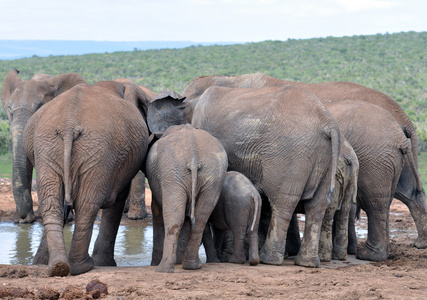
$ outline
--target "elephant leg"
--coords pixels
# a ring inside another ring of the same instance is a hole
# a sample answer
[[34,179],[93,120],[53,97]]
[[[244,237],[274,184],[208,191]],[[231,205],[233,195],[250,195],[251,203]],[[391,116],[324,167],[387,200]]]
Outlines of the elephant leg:
[[235,227],[233,226],[232,230],[234,238],[233,245],[234,245],[234,249],[233,254],[228,262],[240,264],[244,264],[246,261],[246,257],[244,249],[244,242],[246,234],[246,226],[237,226]]
[[[163,206],[164,234],[164,241],[162,258],[160,262],[155,271],[158,272],[173,273],[175,267],[179,236],[182,227],[184,223],[185,216],[186,200],[187,196],[182,194],[180,198],[179,195],[173,195],[173,199],[168,199],[167,197],[163,197],[163,204],[169,203]],[[201,238],[200,236],[199,244],[200,246]],[[166,195],[170,195],[168,192]]]
[[287,232],[286,243],[286,251],[287,255],[292,256],[293,256],[297,255],[300,249],[301,245],[301,239],[299,229],[298,218],[296,213],[293,213],[291,221]]
[[333,230],[332,229],[333,225],[334,213],[336,209],[336,205],[329,205],[326,210],[325,215],[322,221],[321,231],[319,241],[319,257],[321,262],[327,262],[331,261],[332,257],[333,241],[332,234]]
[[214,243],[214,238],[211,229],[211,225],[208,223],[205,227],[203,234],[202,242],[205,249],[206,255],[206,262],[209,263],[215,262],[219,262],[219,260],[217,256],[217,254]]
[[300,250],[294,261],[298,265],[308,267],[319,267],[320,263],[319,254],[319,242],[322,224],[327,206],[327,199],[326,197],[329,184],[328,180],[323,180],[318,187],[312,200],[304,200],[305,222],[304,234]]
[[260,262],[265,264],[282,265],[284,257],[287,231],[295,208],[299,200],[299,196],[291,196],[281,195],[278,199],[271,198],[271,218],[269,223],[267,236],[263,246],[262,247],[260,253]]
[[343,203],[341,209],[335,212],[333,224],[333,229],[332,234],[333,240],[332,259],[337,260],[347,260],[348,243],[349,221],[350,211],[352,204],[350,201],[345,201],[348,203]]
[[356,256],[358,259],[374,261],[382,261],[388,259],[389,227],[389,210],[392,199],[376,198],[371,198],[365,207],[368,220],[368,235],[367,240],[363,248],[357,252]]
[[192,226],[191,231],[190,237],[185,250],[182,265],[183,268],[192,270],[201,268],[201,262],[199,256],[199,249],[202,239],[203,231],[214,208],[218,200],[221,189],[214,186],[207,186],[204,190],[199,193],[198,198],[196,205],[195,212],[195,219],[194,226]]
[[259,239],[258,238],[258,232],[257,230],[253,230],[248,233],[249,243],[249,263],[252,267],[253,266],[257,265],[260,261],[259,253],[258,248]]
[[117,266],[114,257],[114,248],[117,235],[125,203],[130,188],[128,185],[118,196],[116,200],[113,205],[107,208],[102,210],[102,214],[100,226],[98,236],[95,242],[92,257],[93,261],[96,266]]
[[158,266],[161,260],[163,252],[164,240],[164,225],[161,207],[158,202],[153,192],[151,207],[153,219],[153,246],[152,255],[151,266]]
[[228,242],[227,237],[230,236],[230,232],[226,230],[222,230],[214,226],[212,229],[213,230],[214,242],[216,251],[220,262],[228,262],[230,258],[230,251],[232,255],[232,251],[233,252],[231,248],[232,247],[230,243],[226,243]]
[[145,204],[145,176],[140,170],[132,181],[130,193],[128,198],[129,206],[127,213],[128,218],[134,220],[143,219],[147,217],[148,215]]
[[352,204],[350,210],[349,214],[348,227],[348,240],[347,253],[350,254],[356,254],[357,248],[357,237],[356,233],[355,224],[357,209],[358,209],[356,204]]

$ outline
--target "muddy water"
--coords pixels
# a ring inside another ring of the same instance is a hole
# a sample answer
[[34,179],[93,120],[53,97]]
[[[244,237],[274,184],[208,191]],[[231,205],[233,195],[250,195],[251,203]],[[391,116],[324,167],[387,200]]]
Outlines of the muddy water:
[[[40,223],[26,224],[15,224],[11,222],[0,222],[0,264],[19,264],[24,265],[31,264],[38,247],[43,231],[43,227]],[[128,222],[124,225],[120,225],[115,248],[115,259],[118,266],[146,266],[150,265],[153,240],[152,219],[148,218],[142,221]],[[64,235],[67,247],[71,244],[72,233],[74,229],[74,224],[64,226]],[[99,225],[95,224],[89,251],[91,254],[99,229]],[[203,263],[206,259],[203,247],[201,247],[199,254]]]

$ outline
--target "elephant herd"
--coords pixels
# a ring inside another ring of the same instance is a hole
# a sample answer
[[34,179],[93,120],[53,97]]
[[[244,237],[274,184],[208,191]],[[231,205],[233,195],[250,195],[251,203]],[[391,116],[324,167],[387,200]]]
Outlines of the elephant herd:
[[[427,248],[427,204],[418,169],[416,132],[412,122],[394,100],[381,92],[350,82],[301,83],[282,80],[259,73],[236,76],[204,76],[193,79],[181,94],[168,90],[156,93],[127,79],[100,82],[90,85],[77,73],[55,75],[38,74],[28,81],[20,79],[17,69],[8,73],[2,88],[2,103],[11,124],[13,160],[13,192],[16,203],[15,222],[33,222],[35,218],[31,198],[31,185],[33,166],[36,171],[37,192],[45,231],[35,261],[47,263],[49,276],[77,275],[88,271],[95,266],[115,266],[114,247],[117,232],[133,178],[142,172],[147,178],[152,190],[153,238],[152,264],[160,272],[173,272],[176,263],[182,263],[183,269],[197,269],[201,267],[198,251],[200,244],[204,243],[208,262],[216,261],[225,243],[224,233],[228,230],[233,233],[231,262],[255,265],[259,263],[281,265],[286,255],[296,255],[295,264],[317,268],[321,262],[335,259],[346,260],[348,252],[360,259],[379,261],[387,259],[389,239],[389,210],[392,199],[397,198],[407,205],[416,224],[418,237],[414,244],[417,248]],[[364,247],[355,253],[357,241],[354,226],[356,206],[366,212],[368,219],[368,236]],[[72,210],[76,219],[70,250],[67,255],[62,228]],[[91,257],[88,252],[94,223],[100,209],[102,214],[99,232]],[[305,213],[305,224],[302,239],[300,239],[296,213]]]

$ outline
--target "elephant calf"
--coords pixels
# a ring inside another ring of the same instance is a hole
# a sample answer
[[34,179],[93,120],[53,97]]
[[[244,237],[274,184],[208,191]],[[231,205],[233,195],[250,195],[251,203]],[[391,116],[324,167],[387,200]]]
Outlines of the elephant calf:
[[147,177],[152,191],[153,238],[153,249],[151,265],[158,265],[155,271],[173,273],[177,259],[178,238],[186,218],[191,220],[191,232],[184,253],[182,264],[184,269],[198,269],[202,266],[198,254],[198,250],[201,243],[203,232],[209,217],[218,201],[228,164],[226,152],[220,142],[204,130],[196,129],[188,124],[180,126],[172,126],[166,130],[159,140],[155,142],[149,151],[146,164]]
[[208,225],[203,237],[203,242],[207,256],[207,262],[218,261],[217,255],[222,249],[225,233],[229,230],[233,233],[234,245],[233,255],[230,257],[229,262],[236,263],[246,263],[246,257],[244,247],[244,239],[248,235],[249,243],[249,261],[250,265],[257,265],[260,260],[258,252],[258,230],[262,200],[257,190],[249,179],[241,173],[229,170],[226,174],[218,202],[209,220],[209,225],[212,225],[213,236],[212,236]]

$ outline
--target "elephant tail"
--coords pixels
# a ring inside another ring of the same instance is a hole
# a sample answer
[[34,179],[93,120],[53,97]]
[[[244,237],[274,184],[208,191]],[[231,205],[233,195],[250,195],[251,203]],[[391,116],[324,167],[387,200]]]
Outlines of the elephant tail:
[[340,142],[338,129],[335,127],[330,129],[329,134],[330,140],[331,138],[332,150],[331,172],[331,179],[330,186],[327,193],[327,196],[328,206],[331,202],[331,200],[335,191],[335,181],[338,164],[339,156]]
[[195,223],[195,206],[197,191],[197,186],[198,170],[199,170],[201,166],[197,163],[193,161],[188,167],[190,171],[192,179],[191,203],[190,210],[190,219],[192,228],[194,227]]
[[252,200],[253,198],[255,208],[254,211],[252,222],[251,226],[249,231],[252,232],[254,230],[255,224],[257,220],[259,212],[259,208],[261,205],[259,197],[252,195]]
[[65,132],[63,137],[64,145],[64,187],[65,191],[64,208],[64,217],[67,218],[70,209],[72,205],[71,188],[70,172],[71,164],[71,158],[72,146],[73,142],[81,133],[81,128],[78,127],[74,128],[70,128]]
[[413,154],[412,149],[408,149],[408,147],[406,147],[400,149],[402,153],[406,155],[407,161],[414,176],[416,183],[416,185],[418,192],[423,192],[423,186],[420,175],[418,171],[415,163],[415,159]]

